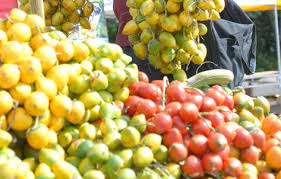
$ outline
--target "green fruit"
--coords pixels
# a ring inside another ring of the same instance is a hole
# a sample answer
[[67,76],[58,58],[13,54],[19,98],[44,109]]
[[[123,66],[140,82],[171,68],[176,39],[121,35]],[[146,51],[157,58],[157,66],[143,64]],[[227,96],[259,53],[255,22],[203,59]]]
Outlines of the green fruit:
[[81,159],[75,156],[72,156],[68,157],[64,160],[71,164],[77,168],[79,167],[81,160]]
[[86,140],[84,139],[80,139],[73,141],[71,145],[69,146],[67,150],[67,154],[70,156],[76,156],[77,154],[78,147]]
[[134,170],[133,170],[129,168],[124,168],[119,170],[118,170],[116,174],[117,178],[116,176],[116,179],[137,179],[135,174]]
[[96,120],[100,118],[99,114],[100,106],[101,105],[97,105],[91,109],[90,110],[90,117],[89,121],[91,122]]
[[138,77],[138,70],[136,70],[132,68],[125,68],[124,70],[127,76],[126,80],[124,82],[124,86],[129,86],[135,82],[137,82],[139,80]]
[[96,130],[95,126],[86,122],[80,126],[79,130],[79,134],[80,138],[83,138],[88,139],[94,141],[96,137]]
[[130,127],[125,128],[121,133],[121,141],[123,146],[126,147],[134,147],[139,144],[141,136],[139,132],[136,128],[132,127],[128,126]]
[[116,106],[109,103],[103,103],[102,105],[101,103],[100,114],[100,118],[103,119],[107,118],[111,119],[120,117],[121,115],[121,113],[120,109]]
[[72,136],[73,139],[79,139],[79,129],[75,128],[77,127],[71,126],[67,126],[66,128],[65,126],[64,132],[70,132]]
[[123,60],[122,62],[119,58],[114,64],[114,68],[126,69],[124,68],[126,68],[126,64],[123,63]]
[[86,157],[86,156],[88,152],[94,145],[93,141],[89,140],[85,140],[84,142],[80,144],[77,150],[76,155],[77,157],[82,158]]
[[181,48],[183,44],[187,39],[187,38],[183,32],[177,32],[175,35],[176,42]]
[[83,74],[84,75],[79,75],[76,79],[69,84],[69,91],[75,94],[80,94],[87,90],[90,86],[90,81],[88,76]]
[[104,118],[100,124],[100,127],[99,127],[102,134],[104,134],[104,135],[112,132],[117,131],[118,128],[117,127],[115,122],[113,122],[115,121],[109,118],[105,118],[105,120]]
[[96,144],[88,151],[87,156],[93,164],[100,164],[108,160],[109,158],[109,153],[110,155],[108,147],[104,144],[102,143],[98,143]]
[[107,77],[102,71],[98,70],[95,71],[91,74],[93,75],[90,81],[91,88],[92,88],[98,91],[99,90],[105,90],[108,86],[108,81]]
[[107,159],[106,165],[111,169],[114,171],[115,171],[121,168],[124,164],[124,163],[123,159],[119,156],[115,154],[113,154],[113,156],[112,154],[108,160]]
[[150,29],[145,29],[141,34],[140,38],[142,43],[147,44],[148,44],[148,43],[153,37],[152,30]]
[[153,39],[149,41],[147,46],[149,54],[156,56],[160,56],[160,42],[158,40],[154,39]]
[[72,139],[72,134],[69,132],[64,131],[58,134],[58,142],[61,146],[66,147],[71,144],[73,137]]
[[162,32],[159,36],[159,40],[161,44],[165,46],[165,47],[172,48],[176,47],[176,40],[172,34],[168,32]]
[[122,69],[117,68],[113,69],[110,73],[109,71],[107,78],[108,76],[108,81],[113,84],[119,85],[123,83],[125,80],[127,76],[124,70]]
[[150,148],[145,146],[144,147],[140,147],[134,152],[133,156],[133,160],[134,166],[139,167],[137,168],[142,168],[147,166],[152,163],[154,157],[152,152]]
[[83,177],[85,179],[105,179],[105,177],[103,173],[101,171],[97,170],[90,170],[86,172]]
[[140,115],[136,115],[130,120],[129,125],[134,127],[141,133],[143,133],[146,129],[146,119],[144,115],[142,114],[138,114]]
[[127,87],[124,87],[120,89],[115,93],[114,94],[114,100],[123,101],[123,102],[126,101],[129,96],[130,91],[129,90]]
[[183,82],[187,80],[187,76],[184,70],[180,69],[177,69],[179,70],[175,70],[173,73],[173,76],[174,80],[180,81]]
[[101,104],[101,98],[98,92],[94,91],[89,91],[84,93],[80,96],[79,100],[85,105],[85,108],[90,109],[97,105]]
[[65,152],[64,148],[60,145],[59,144],[55,144],[51,147],[49,148],[52,149],[58,153],[60,157],[60,159],[64,160],[65,156]]
[[174,60],[176,56],[176,52],[175,49],[171,48],[165,48],[161,53],[161,58],[165,63],[169,63],[173,61]]
[[168,148],[164,145],[160,145],[159,149],[154,153],[154,157],[158,162],[163,163],[167,162],[168,160]]
[[156,69],[160,69],[165,65],[163,61],[162,61],[160,56],[156,56],[150,55],[148,57],[149,63],[153,65]]
[[123,54],[123,50],[122,49],[119,45],[111,43],[107,43],[102,45],[97,49],[99,50],[99,54],[104,57],[106,58],[110,58],[111,60],[115,61],[120,58]]
[[80,173],[83,174],[84,174],[88,171],[92,169],[94,169],[94,167],[91,162],[88,158],[84,158],[81,162],[78,168]]
[[125,54],[121,54],[123,55],[120,57],[120,59],[125,65],[127,65],[132,62],[132,57]]
[[119,119],[115,119],[114,122],[116,123],[118,130],[119,131],[120,131],[127,127],[128,125],[127,121],[121,118],[117,118]]
[[159,148],[160,148],[162,140],[162,137],[160,135],[152,133],[151,133],[147,135],[146,135],[141,139],[140,143],[143,145],[150,147],[150,148],[154,154]]
[[111,103],[113,101],[113,97],[111,93],[107,91],[100,91],[98,92],[101,97],[102,98],[104,102]]
[[137,178],[140,179],[161,179],[161,177],[156,172],[151,169],[147,167],[143,169],[137,174]]
[[50,167],[52,167],[55,162],[60,158],[58,153],[55,151],[51,149],[46,148],[42,148],[39,153],[39,161],[40,163],[44,163],[46,164]]
[[254,105],[257,106],[262,107],[264,110],[264,114],[267,115],[269,114],[270,110],[270,104],[268,100],[264,97],[263,96],[259,96],[256,98],[254,98]]
[[249,129],[253,128],[254,126],[255,128],[255,124],[253,122],[247,121],[241,121],[240,124],[241,126],[248,130]]
[[181,63],[188,64],[190,61],[190,55],[183,50],[184,49],[179,49],[176,54],[176,55],[175,59],[181,62]]
[[130,149],[124,149],[121,151],[116,153],[122,158],[122,159],[124,163],[124,167],[126,167],[130,168],[132,166],[133,158],[133,151]]
[[114,69],[114,66],[112,60],[111,60],[107,58],[102,58],[98,60],[97,61],[95,64],[95,70],[99,70],[101,71],[105,74],[109,73],[110,71]]
[[53,172],[49,173],[41,173],[36,176],[35,179],[55,179],[56,178]]
[[174,163],[170,163],[168,164],[167,165],[167,170],[177,179],[179,179],[181,175],[181,168],[179,164]]
[[71,164],[67,162],[62,160],[57,160],[59,161],[55,162],[52,168],[52,170],[54,173],[57,179],[76,178],[77,178],[81,179],[81,177],[78,170],[72,165]]
[[115,150],[121,146],[121,136],[119,132],[115,131],[108,133],[106,133],[103,139],[103,142],[107,145],[110,150]]

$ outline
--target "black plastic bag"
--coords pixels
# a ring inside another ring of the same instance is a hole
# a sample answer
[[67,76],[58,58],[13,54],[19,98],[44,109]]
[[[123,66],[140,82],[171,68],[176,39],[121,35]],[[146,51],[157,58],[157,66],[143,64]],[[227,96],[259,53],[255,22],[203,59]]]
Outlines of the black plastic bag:
[[[202,65],[198,71],[203,71],[211,69],[226,69],[231,70],[235,75],[234,81],[229,84],[230,88],[241,85],[243,80],[244,74],[251,74],[255,72],[256,64],[256,52],[257,40],[256,29],[255,25],[251,19],[247,15],[234,1],[230,0],[225,0],[226,6],[224,10],[221,14],[221,19],[219,20],[202,22],[209,28],[207,34],[203,37],[203,41],[201,40],[207,47],[207,57],[205,61],[209,61],[214,63],[206,63]],[[195,74],[198,66],[191,63],[189,67],[187,73],[189,77]]]

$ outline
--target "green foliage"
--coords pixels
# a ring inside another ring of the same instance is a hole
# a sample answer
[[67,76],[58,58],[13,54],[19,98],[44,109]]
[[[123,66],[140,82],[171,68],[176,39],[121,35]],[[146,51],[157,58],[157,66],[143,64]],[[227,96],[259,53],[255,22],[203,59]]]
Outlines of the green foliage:
[[259,11],[255,12],[248,12],[249,17],[253,20],[256,25],[257,31],[257,67],[256,71],[259,72],[263,71],[278,70],[277,54],[276,47],[275,33],[274,24],[274,11]]
[[118,20],[115,18],[111,19],[107,19],[107,27],[109,39],[109,42],[114,43],[115,41],[116,36],[118,31]]

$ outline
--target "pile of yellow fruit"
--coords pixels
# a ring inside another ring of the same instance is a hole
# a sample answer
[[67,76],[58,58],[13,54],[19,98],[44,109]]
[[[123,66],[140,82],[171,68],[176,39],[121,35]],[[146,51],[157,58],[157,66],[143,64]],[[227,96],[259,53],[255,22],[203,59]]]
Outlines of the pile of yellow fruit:
[[[47,26],[52,26],[56,27],[57,30],[61,30],[66,33],[67,33],[75,29],[75,25],[73,24],[77,24],[81,26],[85,29],[92,29],[91,24],[89,20],[89,18],[92,14],[94,10],[94,6],[93,3],[85,0],[44,0],[44,5],[45,21]],[[21,0],[21,4],[22,4],[21,8],[26,12],[30,12],[31,7],[28,0]]]
[[[80,127],[80,137],[94,139],[96,135],[95,126],[86,122],[99,119],[99,112],[102,104],[107,103],[111,105],[110,110],[114,111],[113,101],[125,101],[129,95],[128,86],[138,80],[138,69],[136,65],[130,63],[132,59],[123,53],[122,48],[114,44],[106,44],[96,47],[93,41],[72,41],[66,38],[65,33],[58,31],[44,32],[45,25],[42,18],[33,14],[27,14],[19,9],[12,9],[7,19],[0,21],[0,57],[1,61],[0,70],[0,171],[0,178],[33,178],[44,171],[49,174],[50,169],[46,164],[45,153],[39,149],[50,148],[60,151],[64,160],[64,146],[68,138],[63,134],[58,134],[65,126],[84,125]],[[54,165],[53,171],[57,178],[61,178],[56,170],[60,170],[65,167],[70,169],[65,171],[71,173],[72,166],[63,160]],[[41,163],[37,166],[38,154],[40,150],[39,160]],[[87,125],[91,126],[89,131]]]
[[206,46],[202,43],[200,43],[200,36],[207,34],[207,27],[199,21],[216,20],[220,19],[220,14],[225,6],[224,0],[127,0],[127,5],[129,8],[130,13],[133,18],[126,24],[123,30],[123,34],[128,35],[129,39],[133,46],[136,56],[143,60],[147,58],[152,65],[157,69],[161,69],[161,72],[165,74],[169,74],[181,72],[182,64],[189,64],[191,60],[195,64],[199,65],[203,63],[206,57],[207,51]]

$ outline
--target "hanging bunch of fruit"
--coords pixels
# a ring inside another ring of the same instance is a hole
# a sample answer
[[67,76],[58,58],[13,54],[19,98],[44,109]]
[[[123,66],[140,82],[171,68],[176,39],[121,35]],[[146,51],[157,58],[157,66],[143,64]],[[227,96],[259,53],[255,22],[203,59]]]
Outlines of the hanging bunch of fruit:
[[141,0],[127,0],[127,5],[130,9],[130,13],[133,18],[125,26],[123,30],[123,34],[128,35],[129,39],[133,46],[136,56],[143,60],[147,58],[150,64],[151,64],[157,69],[161,69],[161,72],[165,74],[170,74],[175,73],[182,68],[184,64],[188,65],[191,61],[196,64],[202,64],[206,57],[207,51],[206,46],[202,43],[200,43],[200,36],[207,34],[207,27],[201,21],[221,19],[219,14],[224,8],[225,4],[224,0]]
[[[44,0],[44,6],[45,22],[47,26],[54,26],[57,30],[61,30],[67,34],[72,31],[76,29],[77,30],[76,26],[80,26],[85,29],[93,29],[95,28],[95,24],[91,20],[96,14],[93,14],[94,10],[95,7],[93,3],[88,1],[89,0]],[[23,9],[26,13],[30,12],[31,6],[28,0],[22,0],[21,3],[21,9]]]

